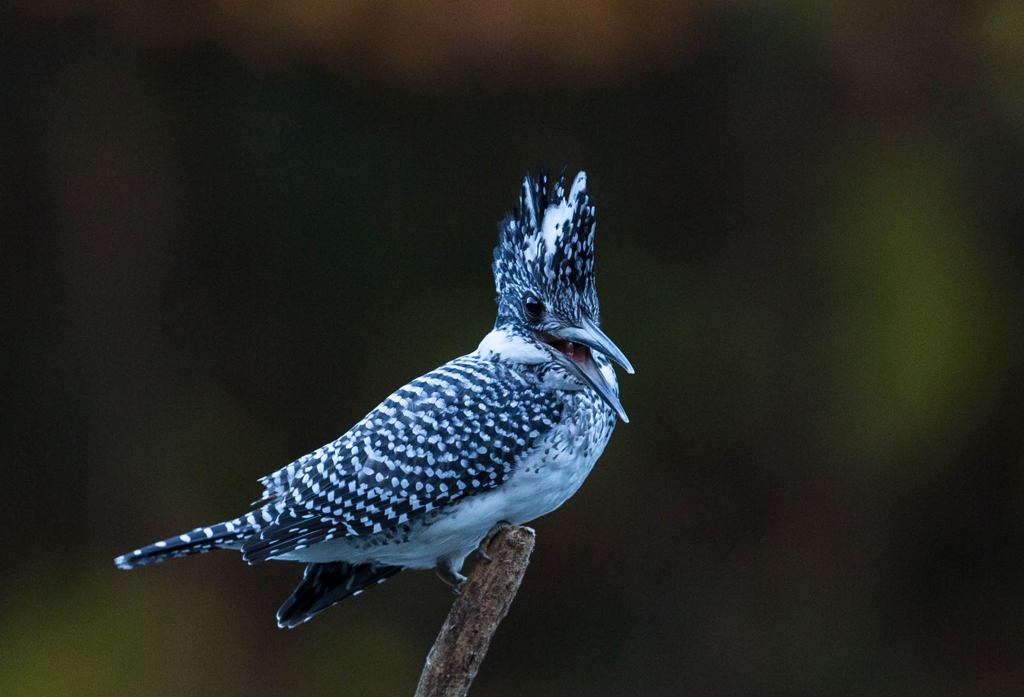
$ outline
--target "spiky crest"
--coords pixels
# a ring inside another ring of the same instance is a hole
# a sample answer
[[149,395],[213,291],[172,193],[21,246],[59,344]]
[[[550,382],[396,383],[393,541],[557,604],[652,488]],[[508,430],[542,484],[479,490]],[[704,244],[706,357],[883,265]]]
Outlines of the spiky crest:
[[586,173],[581,171],[577,174],[567,195],[564,168],[550,193],[548,173],[541,169],[536,180],[527,172],[514,213],[507,214],[500,225],[500,241],[494,252],[493,268],[498,296],[499,309],[496,327],[518,319],[523,321],[522,296],[530,290],[543,298],[547,306],[568,320],[578,320],[581,313],[596,321],[600,318],[594,276],[594,249],[595,207],[586,191]]

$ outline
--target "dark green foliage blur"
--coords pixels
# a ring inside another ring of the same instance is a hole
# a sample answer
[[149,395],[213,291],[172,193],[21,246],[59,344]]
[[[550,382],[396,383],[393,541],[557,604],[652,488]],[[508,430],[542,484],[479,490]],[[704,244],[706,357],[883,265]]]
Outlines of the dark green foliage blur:
[[409,695],[453,596],[430,572],[407,572],[289,632],[276,628],[273,614],[302,575],[297,563],[246,564],[224,551],[124,573],[112,558],[154,540],[237,515],[261,494],[255,480],[343,433],[393,389],[475,346],[494,322],[491,251],[526,168],[585,169],[598,207],[597,273],[604,328],[638,369],[619,381],[628,416],[578,496],[537,524],[537,547],[526,579],[475,684],[474,695],[1024,695],[1024,283],[1024,10],[1000,0],[952,8],[928,2],[837,4],[784,0],[770,3],[699,3],[679,40],[592,72],[551,62],[495,72],[466,48],[459,64],[406,73],[376,70],[352,48],[325,56],[277,44],[269,57],[225,31],[162,34],[159,16],[140,30],[130,14],[0,12],[0,559],[0,695]]

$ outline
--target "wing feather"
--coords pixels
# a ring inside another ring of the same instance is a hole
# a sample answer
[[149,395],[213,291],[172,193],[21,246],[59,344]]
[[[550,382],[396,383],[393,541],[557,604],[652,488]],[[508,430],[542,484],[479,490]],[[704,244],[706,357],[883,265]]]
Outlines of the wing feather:
[[453,361],[400,388],[342,437],[263,479],[265,507],[275,519],[243,545],[244,559],[255,563],[337,537],[350,536],[364,537],[389,532],[460,498],[502,485],[511,476],[520,455],[550,431],[561,417],[561,406],[540,383],[507,365],[467,355]]

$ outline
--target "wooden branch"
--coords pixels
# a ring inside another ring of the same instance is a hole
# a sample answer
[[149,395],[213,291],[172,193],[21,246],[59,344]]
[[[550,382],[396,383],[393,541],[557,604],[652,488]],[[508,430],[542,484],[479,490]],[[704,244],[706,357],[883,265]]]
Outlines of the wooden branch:
[[487,550],[492,561],[480,559],[464,584],[427,658],[416,693],[416,697],[464,697],[477,673],[498,625],[508,612],[525,573],[535,541],[535,532],[527,527],[515,526],[503,529],[496,534]]

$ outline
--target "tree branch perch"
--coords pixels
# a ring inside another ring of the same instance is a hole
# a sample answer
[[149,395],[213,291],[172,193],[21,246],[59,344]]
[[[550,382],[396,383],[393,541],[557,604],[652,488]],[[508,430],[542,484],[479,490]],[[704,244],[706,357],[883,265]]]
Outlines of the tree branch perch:
[[477,673],[498,625],[508,612],[525,573],[535,542],[535,532],[528,527],[512,526],[501,530],[495,535],[487,550],[492,561],[479,560],[461,590],[427,658],[415,695],[419,697],[464,697]]

